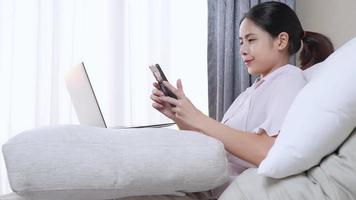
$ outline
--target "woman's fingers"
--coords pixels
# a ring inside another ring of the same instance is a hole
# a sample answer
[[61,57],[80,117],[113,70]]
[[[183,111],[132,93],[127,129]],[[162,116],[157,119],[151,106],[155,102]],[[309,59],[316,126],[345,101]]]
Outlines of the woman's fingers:
[[151,100],[156,101],[160,100],[158,99],[160,98],[153,94],[150,95]]
[[155,102],[153,102],[152,104],[152,108],[153,107],[158,110],[162,109],[163,107],[164,109],[164,106]]
[[160,98],[159,96],[153,94],[152,93],[150,97],[151,99],[152,100],[157,103],[162,104],[164,103]]
[[168,96],[162,96],[158,98],[160,99],[160,100],[164,102],[166,102],[174,106],[178,106],[179,105],[179,101],[178,100]]
[[176,88],[168,82],[167,81],[163,81],[163,84],[173,93],[179,98],[177,99],[180,99],[184,97],[184,95],[182,91],[182,90]]
[[182,84],[181,79],[178,79],[176,83],[178,90],[179,90],[183,91],[183,87]]
[[153,86],[157,89],[160,89],[159,84],[157,82],[153,82]]
[[164,96],[164,94],[161,90],[157,89],[153,89],[152,92],[154,95],[159,96]]

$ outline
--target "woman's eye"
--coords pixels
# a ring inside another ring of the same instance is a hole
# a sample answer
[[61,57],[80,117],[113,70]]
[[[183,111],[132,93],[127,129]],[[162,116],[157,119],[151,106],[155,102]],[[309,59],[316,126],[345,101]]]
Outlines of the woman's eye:
[[248,39],[248,42],[252,42],[256,40],[257,39]]

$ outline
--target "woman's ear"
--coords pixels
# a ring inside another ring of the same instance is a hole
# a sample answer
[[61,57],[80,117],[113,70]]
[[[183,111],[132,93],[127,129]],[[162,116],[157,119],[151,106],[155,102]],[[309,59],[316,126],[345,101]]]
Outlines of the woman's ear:
[[277,47],[279,50],[283,50],[287,47],[288,47],[289,36],[288,33],[284,32],[282,32],[277,36],[276,40],[277,39],[276,41]]

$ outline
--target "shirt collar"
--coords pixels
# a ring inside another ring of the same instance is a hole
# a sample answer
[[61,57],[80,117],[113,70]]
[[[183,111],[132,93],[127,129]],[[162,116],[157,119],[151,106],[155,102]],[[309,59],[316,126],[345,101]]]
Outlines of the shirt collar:
[[265,82],[271,79],[283,71],[290,66],[293,66],[289,64],[287,64],[285,65],[280,67],[274,70],[268,74],[266,74],[268,75],[262,78],[260,77],[257,78],[253,84],[253,88],[256,89]]

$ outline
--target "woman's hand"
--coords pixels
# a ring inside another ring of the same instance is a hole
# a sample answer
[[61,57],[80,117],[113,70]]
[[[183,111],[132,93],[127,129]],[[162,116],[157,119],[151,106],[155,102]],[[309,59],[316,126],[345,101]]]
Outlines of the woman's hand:
[[[181,81],[177,79],[177,88],[166,82],[163,84],[176,95],[178,99],[165,96],[161,91],[154,90],[151,98],[154,100],[154,107],[170,118],[175,121],[177,125],[180,129],[197,131],[220,140],[228,151],[234,155],[246,161],[254,164],[258,166],[265,157],[273,144],[276,138],[268,136],[265,132],[261,134],[243,131],[231,128],[205,115],[196,108],[185,95],[183,89]],[[156,89],[159,85],[155,85]]]
[[201,130],[197,127],[203,123],[203,119],[207,117],[192,104],[190,100],[186,97],[184,93],[182,84],[180,78],[177,81],[177,89],[168,82],[164,81],[163,84],[172,92],[177,96],[177,99],[162,95],[159,96],[159,100],[165,104],[167,109],[170,108],[169,116],[173,115],[173,119],[176,123],[180,129],[189,130],[193,130],[197,131]]
[[161,91],[159,86],[157,82],[154,82],[153,84],[155,88],[155,89],[152,90],[151,99],[153,100],[152,107],[154,108],[163,114],[167,117],[174,121],[175,121],[175,115],[172,111],[172,106],[168,103],[161,100],[160,97],[164,96],[164,93]]

